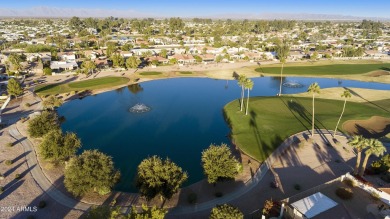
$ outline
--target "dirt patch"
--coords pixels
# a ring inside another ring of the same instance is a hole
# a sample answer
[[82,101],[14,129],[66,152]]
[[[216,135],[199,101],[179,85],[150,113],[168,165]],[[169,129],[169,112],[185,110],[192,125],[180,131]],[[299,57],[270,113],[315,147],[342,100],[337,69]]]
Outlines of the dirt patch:
[[350,134],[355,135],[362,135],[367,138],[379,138],[384,136],[390,133],[390,118],[387,118],[378,116],[374,116],[369,119],[365,120],[352,120],[346,121],[343,125],[343,129]]
[[390,75],[390,72],[383,70],[379,70],[377,71],[373,71],[367,74],[367,76],[374,77],[378,77],[388,75]]

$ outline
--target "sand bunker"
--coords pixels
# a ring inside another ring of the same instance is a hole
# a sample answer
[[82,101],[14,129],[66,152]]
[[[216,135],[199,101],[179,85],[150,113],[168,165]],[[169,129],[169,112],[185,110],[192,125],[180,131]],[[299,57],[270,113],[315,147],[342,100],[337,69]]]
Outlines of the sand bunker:
[[381,76],[390,75],[390,72],[383,70],[376,70],[378,71],[373,71],[368,74],[368,76],[373,77],[379,77]]
[[352,135],[362,135],[367,138],[379,138],[384,136],[390,133],[390,118],[382,117],[378,116],[374,116],[369,119],[365,120],[352,120],[346,121],[343,125],[343,129],[347,132]]

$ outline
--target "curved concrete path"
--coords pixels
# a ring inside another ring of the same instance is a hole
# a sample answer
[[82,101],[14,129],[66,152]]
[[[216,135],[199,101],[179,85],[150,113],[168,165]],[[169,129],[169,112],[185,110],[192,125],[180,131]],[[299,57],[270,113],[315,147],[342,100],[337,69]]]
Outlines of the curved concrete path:
[[[48,195],[62,205],[70,208],[85,211],[89,209],[91,205],[76,200],[66,195],[53,186],[51,182],[47,178],[43,172],[37,160],[37,156],[29,139],[21,135],[16,126],[17,125],[12,125],[9,129],[10,135],[21,142],[20,143],[23,147],[25,152],[30,152],[26,156],[28,167],[31,168],[31,173],[34,179],[42,190],[46,192]],[[262,169],[260,169],[255,173],[254,177],[247,182],[240,188],[220,198],[218,198],[193,206],[188,206],[178,207],[170,209],[168,215],[174,216],[178,216],[186,214],[191,214],[211,209],[216,205],[231,202],[246,194],[256,187],[270,169],[266,165],[262,165]],[[320,130],[321,133],[326,132],[331,133],[327,130]],[[310,132],[306,131],[297,134],[307,133],[310,136]],[[31,92],[35,99],[39,98]],[[317,134],[318,130],[316,130]]]
[[44,174],[39,164],[38,163],[36,154],[31,142],[26,138],[20,134],[15,125],[14,125],[9,128],[9,134],[14,138],[19,141],[25,151],[27,164],[30,169],[30,173],[36,182],[39,187],[48,194],[48,195],[59,203],[67,207],[74,209],[86,211],[91,207],[91,205],[83,203],[71,198],[64,194],[56,188],[51,183]]

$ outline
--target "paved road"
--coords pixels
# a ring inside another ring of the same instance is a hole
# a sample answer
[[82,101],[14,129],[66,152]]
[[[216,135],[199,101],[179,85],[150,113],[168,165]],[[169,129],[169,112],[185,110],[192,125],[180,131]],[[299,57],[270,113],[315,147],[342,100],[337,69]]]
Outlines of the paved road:
[[[66,195],[53,186],[44,174],[39,164],[38,165],[36,154],[32,144],[28,139],[21,135],[17,129],[16,125],[12,125],[9,129],[10,135],[20,142],[24,149],[27,153],[26,158],[28,166],[31,170],[31,174],[37,183],[41,188],[44,191],[52,198],[62,205],[70,208],[84,211],[91,207],[91,205],[78,201]],[[212,200],[193,206],[178,207],[170,210],[169,215],[179,217],[196,213],[208,210],[212,208],[216,205],[230,202],[240,200],[240,197],[247,195],[257,187],[267,173],[269,169],[265,166],[261,171],[257,171],[254,177],[239,189],[220,198]],[[34,98],[38,103],[34,111],[39,110],[41,107],[40,99],[31,92],[30,94],[34,95]],[[17,120],[17,117],[11,119],[13,122]]]
[[88,209],[90,205],[74,200],[76,199],[71,198],[64,194],[54,187],[44,174],[39,164],[38,165],[36,154],[31,142],[26,138],[20,134],[15,125],[14,125],[9,128],[9,134],[14,138],[20,142],[24,149],[26,156],[27,164],[30,169],[31,174],[39,186],[44,191],[52,198],[61,204],[67,207],[75,209],[84,211]]

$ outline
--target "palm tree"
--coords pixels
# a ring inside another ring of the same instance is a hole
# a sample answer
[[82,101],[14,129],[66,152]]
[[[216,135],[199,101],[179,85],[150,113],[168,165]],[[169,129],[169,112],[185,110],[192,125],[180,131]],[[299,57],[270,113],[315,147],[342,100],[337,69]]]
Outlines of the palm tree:
[[344,90],[343,95],[342,93],[341,97],[344,97],[344,102],[343,109],[341,113],[340,117],[336,125],[335,132],[334,130],[333,137],[334,137],[338,127],[339,123],[340,122],[342,117],[345,110],[347,99],[347,98],[351,98],[351,94],[349,90]]
[[387,151],[383,144],[379,140],[370,138],[367,142],[368,149],[365,152],[365,158],[363,162],[362,166],[359,173],[360,176],[363,176],[369,157],[373,154],[378,157],[381,156]]
[[348,143],[351,147],[355,148],[357,152],[357,159],[354,170],[354,175],[357,175],[358,173],[361,161],[361,153],[367,146],[367,139],[360,135],[355,135],[357,136],[353,136],[353,137]]
[[244,110],[243,109],[243,106],[244,92],[245,83],[247,79],[245,75],[239,75],[238,78],[238,85],[241,86],[241,98],[240,111]]
[[290,50],[290,48],[289,44],[288,44],[286,39],[283,39],[283,42],[278,44],[276,48],[277,55],[281,64],[282,64],[281,67],[280,86],[279,95],[280,97],[282,93],[281,92],[283,80],[283,68]]
[[312,83],[309,87],[307,91],[308,92],[312,94],[313,101],[312,102],[312,129],[311,136],[315,135],[314,134],[314,116],[315,108],[314,101],[316,92],[317,94],[320,93],[320,87],[317,82],[314,83]]
[[253,87],[254,83],[251,79],[247,78],[244,84],[244,85],[247,90],[248,94],[247,92],[247,99],[246,114],[244,115],[248,115],[249,99],[249,92]]

